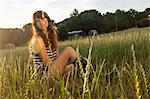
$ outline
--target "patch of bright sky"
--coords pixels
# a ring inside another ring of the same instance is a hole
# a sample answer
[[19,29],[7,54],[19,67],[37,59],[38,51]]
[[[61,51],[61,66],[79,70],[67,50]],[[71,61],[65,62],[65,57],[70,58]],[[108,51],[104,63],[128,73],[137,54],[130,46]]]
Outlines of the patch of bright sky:
[[70,15],[75,8],[79,11],[79,13],[84,11],[86,10],[95,9],[101,13],[111,12],[115,12],[118,9],[124,10],[128,10],[131,8],[132,8],[139,11],[144,11],[146,7],[147,8],[150,7],[150,0],[0,0],[0,28],[22,28],[22,26],[32,21],[32,16],[35,11],[40,10],[47,12],[51,19],[55,20],[55,22],[59,22],[65,19],[70,17]]

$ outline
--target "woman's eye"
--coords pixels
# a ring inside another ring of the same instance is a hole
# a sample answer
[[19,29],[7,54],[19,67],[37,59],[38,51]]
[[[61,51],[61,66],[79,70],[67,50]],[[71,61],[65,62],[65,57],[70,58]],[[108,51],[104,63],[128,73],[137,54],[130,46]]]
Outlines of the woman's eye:
[[41,20],[45,21],[48,19],[44,18]]
[[40,23],[40,21],[38,20],[36,20],[36,23]]

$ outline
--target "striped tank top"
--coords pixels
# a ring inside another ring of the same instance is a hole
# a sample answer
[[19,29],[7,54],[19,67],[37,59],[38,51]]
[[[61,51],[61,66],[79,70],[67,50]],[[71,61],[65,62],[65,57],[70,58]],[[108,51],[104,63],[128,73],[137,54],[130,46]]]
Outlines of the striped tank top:
[[[43,65],[43,61],[42,58],[39,53],[36,53],[36,55],[33,51],[32,46],[30,46],[29,49],[30,55],[33,61],[34,65],[37,69],[44,67]],[[56,60],[56,50],[55,49],[51,50],[50,48],[46,47],[46,51],[49,57],[52,62],[55,60]]]

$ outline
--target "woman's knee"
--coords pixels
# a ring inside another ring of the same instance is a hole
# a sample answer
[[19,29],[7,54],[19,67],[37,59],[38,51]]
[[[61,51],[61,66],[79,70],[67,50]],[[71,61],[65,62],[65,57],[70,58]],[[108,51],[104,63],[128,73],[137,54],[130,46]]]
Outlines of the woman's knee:
[[71,47],[67,47],[66,50],[68,53],[70,57],[78,57],[78,53],[75,51],[77,50],[75,50]]
[[66,47],[65,50],[69,51],[73,51],[74,49],[73,48],[69,46],[70,47]]
[[76,51],[71,47],[66,47],[64,51],[68,53],[70,55],[74,52]]

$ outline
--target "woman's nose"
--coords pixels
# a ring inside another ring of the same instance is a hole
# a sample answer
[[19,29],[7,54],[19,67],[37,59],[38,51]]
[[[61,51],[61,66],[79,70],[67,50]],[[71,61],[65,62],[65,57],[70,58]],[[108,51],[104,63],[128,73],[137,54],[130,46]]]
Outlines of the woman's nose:
[[45,25],[45,22],[42,20],[40,21],[41,25]]

